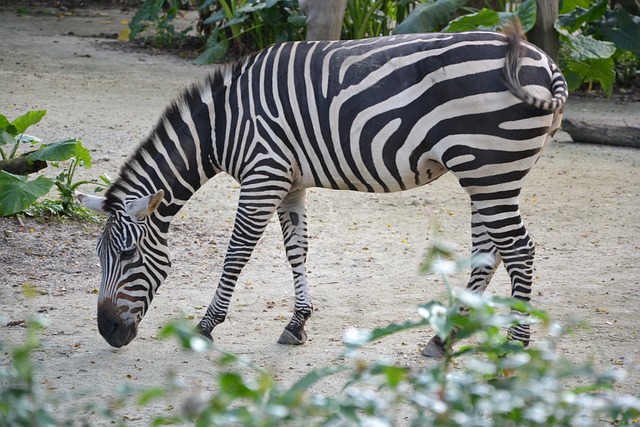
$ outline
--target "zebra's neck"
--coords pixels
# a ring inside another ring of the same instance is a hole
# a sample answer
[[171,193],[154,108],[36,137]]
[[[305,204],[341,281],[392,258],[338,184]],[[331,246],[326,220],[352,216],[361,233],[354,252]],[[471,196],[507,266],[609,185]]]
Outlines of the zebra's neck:
[[202,185],[217,173],[219,169],[214,161],[212,127],[215,122],[213,94],[221,84],[222,73],[217,73],[204,82],[188,89],[166,109],[151,133],[128,159],[122,169],[119,177],[108,190],[106,206],[111,209],[118,209],[119,204],[122,208],[129,201],[155,193],[160,190],[164,191],[164,201],[158,208],[155,214],[155,221],[161,230],[166,232],[172,219]]

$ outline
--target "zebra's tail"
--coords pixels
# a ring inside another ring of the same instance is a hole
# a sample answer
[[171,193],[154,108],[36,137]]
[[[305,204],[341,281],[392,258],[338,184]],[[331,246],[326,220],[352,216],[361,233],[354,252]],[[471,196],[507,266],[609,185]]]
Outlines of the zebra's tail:
[[520,59],[523,55],[524,49],[521,42],[523,38],[522,26],[518,20],[505,26],[502,30],[503,34],[507,37],[508,44],[505,58],[504,73],[505,82],[509,90],[520,99],[530,105],[543,110],[555,111],[561,108],[566,102],[568,95],[568,91],[567,84],[563,76],[561,71],[556,64],[549,60],[551,71],[551,89],[552,95],[551,99],[541,99],[533,95],[526,91],[520,82],[518,75],[520,67]]

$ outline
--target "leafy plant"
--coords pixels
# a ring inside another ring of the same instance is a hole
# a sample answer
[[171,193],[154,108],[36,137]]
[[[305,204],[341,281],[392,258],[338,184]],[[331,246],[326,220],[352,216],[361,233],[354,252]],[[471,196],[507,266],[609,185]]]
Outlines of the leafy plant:
[[[514,425],[523,426],[558,425],[595,425],[603,416],[615,423],[629,423],[640,415],[640,399],[615,393],[614,384],[617,376],[612,373],[599,374],[588,364],[577,366],[561,357],[554,347],[564,332],[546,313],[518,300],[482,296],[451,290],[445,275],[469,263],[454,261],[449,245],[436,241],[423,264],[424,271],[439,272],[447,283],[449,299],[448,303],[432,302],[418,307],[419,319],[371,330],[349,329],[344,337],[345,351],[333,364],[310,371],[290,387],[281,387],[274,377],[249,361],[222,351],[216,362],[222,370],[216,377],[217,391],[207,398],[197,398],[185,406],[188,410],[175,417],[158,417],[153,422],[159,424],[189,421],[198,426],[216,425],[220,426],[321,425],[395,425],[393,414],[402,409],[407,425],[422,426]],[[386,360],[366,361],[359,357],[359,350],[392,334],[428,326],[444,340],[454,328],[458,329],[457,338],[469,340],[448,352],[446,359],[430,368],[414,369]],[[527,348],[507,340],[500,330],[524,322],[542,324],[548,337]],[[182,322],[173,322],[163,329],[162,336],[176,336],[184,348],[204,351],[210,344]],[[340,393],[333,396],[312,393],[312,385],[324,380],[343,385]],[[574,388],[567,385],[579,377],[583,385]],[[459,305],[470,307],[467,315],[461,315]],[[473,263],[483,263],[487,260],[477,259]]]
[[[621,84],[633,84],[640,75],[640,17],[631,15],[626,10],[619,8],[611,9],[606,0],[594,2],[589,0],[564,0],[560,12],[560,16],[555,26],[561,40],[561,51],[560,66],[567,80],[570,90],[578,89],[584,82],[588,83],[588,91],[594,82],[598,82],[606,94],[611,95],[616,76]],[[394,33],[404,33],[427,32],[440,30],[451,32],[473,30],[496,30],[515,17],[519,19],[526,33],[535,25],[537,8],[535,0],[525,0],[515,8],[516,3],[503,3],[497,10],[486,8],[475,10],[465,7],[467,0],[428,0],[417,5],[411,14],[396,27]],[[451,20],[454,14],[463,11],[470,12]]]
[[414,33],[433,32],[440,28],[450,21],[455,13],[461,8],[467,4],[468,0],[427,0],[416,5],[412,12],[400,23],[398,24],[393,33],[398,34]]
[[181,0],[146,0],[134,15],[129,25],[130,31],[129,36],[129,40],[134,40],[139,34],[148,29],[154,32],[154,36],[150,38],[154,47],[163,48],[177,47],[185,39],[187,35],[193,28],[191,26],[181,31],[176,31],[173,21],[180,11],[189,5],[189,1]]
[[240,54],[263,49],[268,46],[277,43],[303,39],[303,31],[305,24],[305,18],[297,8],[297,2],[292,0],[198,0],[196,6],[202,18],[201,28],[208,35],[205,51],[196,59],[195,64],[203,64],[217,62],[225,56],[229,48],[233,46],[234,51]]
[[[630,425],[640,417],[640,400],[637,396],[621,395],[615,391],[616,373],[597,373],[589,363],[578,366],[562,357],[555,347],[566,331],[550,320],[546,313],[520,301],[482,296],[451,289],[446,275],[472,263],[486,263],[484,258],[456,261],[451,246],[437,239],[422,265],[423,271],[441,274],[448,291],[448,302],[434,301],[418,307],[416,319],[371,330],[349,329],[344,336],[345,351],[330,364],[308,372],[292,385],[284,386],[271,374],[244,358],[219,350],[212,382],[217,385],[211,395],[190,394],[181,406],[182,410],[173,415],[157,415],[150,425],[185,424],[198,426],[349,425],[395,425],[394,415],[401,411],[404,424],[415,426],[449,426],[494,425],[514,426],[569,425],[594,426],[605,420],[611,424]],[[0,369],[0,379],[7,384],[0,392],[0,425],[58,425],[66,422],[54,417],[48,406],[49,397],[40,394],[34,386],[34,368],[29,355],[38,347],[37,332],[41,325],[31,321],[25,344],[11,348],[12,367]],[[457,327],[457,339],[465,339],[449,351],[443,361],[427,367],[412,368],[387,360],[368,361],[360,357],[360,349],[395,333],[428,326],[444,340]],[[211,351],[211,344],[182,321],[172,321],[161,330],[160,337],[175,337],[183,348],[192,351]],[[175,391],[189,391],[189,384],[174,382],[164,386],[119,389],[119,399],[133,394],[137,405],[143,406],[160,398],[170,398]],[[545,337],[526,348],[507,340],[500,330],[524,322],[541,324]],[[92,406],[95,419],[117,420],[113,404],[107,409],[98,403]],[[315,393],[312,387],[321,380],[342,386],[335,395]],[[463,316],[458,308],[461,304],[468,307],[468,313]]]
[[[102,188],[109,183],[108,177],[100,176],[101,182],[84,180],[74,181],[74,176],[79,165],[91,167],[91,157],[89,152],[78,139],[71,139],[42,145],[37,149],[21,155],[18,153],[20,145],[27,144],[31,147],[39,143],[39,139],[25,134],[26,129],[39,122],[46,114],[45,110],[29,112],[10,122],[4,115],[0,115],[0,154],[3,160],[21,160],[27,167],[24,172],[12,173],[5,170],[0,170],[0,215],[7,216],[23,211],[35,204],[38,199],[46,195],[55,184],[60,196],[58,203],[47,203],[48,211],[61,215],[70,215],[83,211],[74,201],[74,192],[80,185],[89,184],[94,184]],[[69,164],[54,178],[49,178],[41,175],[30,181],[28,176],[30,172],[34,172],[47,166],[47,161],[59,167],[59,162],[70,160]],[[34,164],[42,165],[35,170],[29,169]],[[6,145],[10,146],[8,152],[1,148]]]
[[[0,382],[4,385],[0,391],[0,426],[54,426],[58,425],[50,412],[46,399],[40,395],[34,386],[34,374],[35,368],[31,358],[32,352],[39,347],[40,343],[38,333],[43,327],[42,320],[33,317],[28,323],[26,337],[23,344],[14,347],[10,349],[12,360],[12,366],[0,366]],[[0,349],[5,350],[1,341],[0,342]]]
[[464,15],[453,20],[442,31],[451,32],[473,30],[481,29],[482,30],[498,30],[508,22],[518,19],[522,25],[524,33],[528,31],[536,24],[537,5],[535,0],[526,0],[510,11],[497,11],[485,8],[477,12]]
[[593,82],[598,82],[607,95],[611,95],[616,76],[614,58],[620,58],[624,50],[636,56],[640,53],[640,17],[630,15],[623,9],[609,10],[607,0],[602,0],[583,8],[581,0],[566,0],[563,4],[562,13],[555,26],[560,35],[562,43],[560,64],[568,83],[570,91],[580,87],[584,82],[588,82],[588,90],[590,90]]
[[[429,0],[417,5],[408,17],[395,28],[394,33],[410,33],[431,32],[440,30],[448,32],[454,32],[474,30],[499,30],[505,23],[517,18],[522,22],[524,32],[528,31],[534,26],[536,19],[537,6],[535,0],[526,0],[515,7],[515,3],[508,3],[512,10],[505,10],[506,5],[502,5],[502,10],[483,8],[479,10],[465,7],[469,0]],[[462,10],[470,12],[454,18],[455,14]]]
[[347,4],[344,19],[342,37],[344,39],[356,39],[389,35],[397,23],[403,21],[417,2],[413,0],[347,0]]
[[176,32],[173,21],[181,9],[194,8],[199,12],[200,17],[196,28],[199,32],[203,51],[194,62],[198,64],[206,64],[216,62],[224,58],[230,49],[237,55],[243,54],[262,49],[275,43],[293,40],[302,40],[304,36],[305,17],[298,11],[296,0],[146,0],[134,16],[130,24],[129,40],[133,40],[145,30],[150,30],[155,34],[149,38],[156,47],[172,47],[183,42],[189,32],[193,30],[193,25],[180,32]]

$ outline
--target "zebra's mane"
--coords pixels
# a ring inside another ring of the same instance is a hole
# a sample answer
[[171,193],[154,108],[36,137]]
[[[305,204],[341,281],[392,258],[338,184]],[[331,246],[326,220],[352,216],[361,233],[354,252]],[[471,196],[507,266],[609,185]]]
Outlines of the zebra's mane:
[[114,211],[123,205],[128,196],[140,197],[157,191],[153,188],[143,188],[142,184],[136,182],[136,166],[146,165],[144,157],[156,143],[155,141],[160,133],[166,122],[173,123],[180,121],[180,111],[182,107],[192,105],[196,102],[201,102],[201,94],[204,88],[210,88],[215,97],[218,88],[222,88],[228,80],[239,73],[252,55],[233,62],[222,64],[215,69],[210,75],[186,88],[167,106],[150,133],[139,143],[137,147],[129,156],[120,170],[118,177],[106,191],[103,207],[106,211]]

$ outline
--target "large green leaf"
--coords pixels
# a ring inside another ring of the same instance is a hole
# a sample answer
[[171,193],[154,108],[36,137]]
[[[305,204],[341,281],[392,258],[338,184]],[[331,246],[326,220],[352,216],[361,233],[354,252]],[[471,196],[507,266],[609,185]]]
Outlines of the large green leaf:
[[199,65],[211,64],[221,60],[226,55],[228,48],[228,42],[225,37],[219,34],[219,30],[217,27],[212,33],[207,41],[206,47],[205,51],[192,63]]
[[497,11],[484,8],[478,12],[461,16],[450,22],[449,25],[442,31],[449,32],[455,32],[482,29],[494,29],[501,22]]
[[524,32],[526,33],[532,29],[536,22],[537,16],[537,5],[536,0],[526,0],[517,8],[516,14],[520,21]]
[[468,0],[433,0],[418,4],[402,23],[399,24],[394,31],[394,34],[421,33],[430,32],[434,31],[449,21],[454,13],[468,2]]
[[567,86],[570,91],[574,91],[580,88],[584,80],[582,76],[578,73],[574,72],[570,70],[566,66],[562,69],[564,77],[567,83]]
[[525,33],[534,27],[536,21],[537,7],[535,0],[525,0],[519,7],[515,13],[509,12],[497,12],[490,9],[484,8],[477,12],[461,16],[450,22],[448,26],[442,31],[453,32],[475,30],[492,30],[494,31],[499,29],[509,22],[519,18]]
[[603,25],[599,27],[599,33],[608,41],[613,42],[618,49],[630,51],[637,55],[640,55],[640,21],[631,17],[623,8],[612,12]]
[[70,140],[60,141],[45,145],[38,150],[28,155],[28,158],[32,160],[55,161],[64,161],[73,158],[77,155],[80,140],[74,139],[68,139]]
[[[37,110],[33,111],[30,111],[23,115],[17,118],[10,124],[14,126],[14,136],[18,135],[22,133],[29,127],[33,125],[38,123],[46,114],[46,110]],[[12,133],[11,130],[7,129],[8,133]]]
[[581,77],[582,81],[598,81],[607,95],[610,96],[615,78],[614,66],[614,62],[612,58],[601,58],[597,59],[590,58],[580,61],[568,61],[568,69]]
[[561,8],[558,14],[566,14],[574,10],[579,7],[586,9],[592,4],[592,0],[563,0],[561,3]]
[[574,32],[582,27],[583,24],[595,21],[603,16],[607,9],[607,0],[601,0],[587,8],[584,8],[577,6],[568,13],[561,15],[558,20],[559,24],[570,32]]
[[46,195],[54,184],[54,180],[41,176],[32,181],[28,181],[26,176],[19,176],[8,173],[5,171],[0,171],[0,215],[5,216],[14,214],[23,210],[31,205],[40,197]]
[[89,150],[82,146],[81,140],[76,140],[77,142],[76,146],[77,150],[77,156],[79,161],[82,162],[85,167],[90,168],[92,164],[91,161],[91,156]]
[[573,48],[571,54],[572,59],[579,61],[582,61],[588,59],[599,59],[610,58],[615,52],[616,48],[614,44],[610,42],[597,40],[590,36],[586,36],[580,34],[576,35],[572,35],[568,36]]

